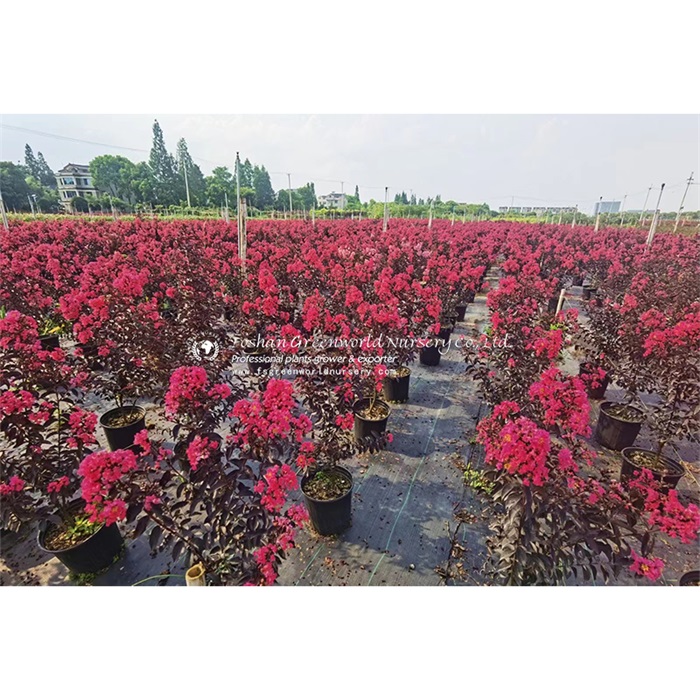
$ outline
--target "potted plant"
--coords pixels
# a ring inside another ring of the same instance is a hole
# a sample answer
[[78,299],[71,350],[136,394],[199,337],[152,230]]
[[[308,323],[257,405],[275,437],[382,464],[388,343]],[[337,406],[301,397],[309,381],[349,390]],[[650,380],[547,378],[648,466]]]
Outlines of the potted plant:
[[7,446],[0,461],[0,525],[39,523],[39,547],[54,555],[75,573],[94,572],[108,565],[121,548],[122,540],[118,530],[89,523],[77,494],[79,483],[77,467],[97,442],[94,435],[98,416],[78,406],[84,395],[79,386],[79,373],[62,350],[47,351],[37,349],[38,328],[31,318],[10,314],[8,323],[0,324],[0,360],[4,369],[0,382],[0,433]]
[[384,375],[386,371],[386,367],[382,365],[377,365],[370,376],[360,383],[360,398],[356,400],[352,407],[354,418],[354,435],[359,444],[369,438],[383,436],[386,431],[387,423],[391,410],[390,405],[378,397],[382,389]]
[[691,571],[683,574],[679,581],[678,585],[683,586],[700,586],[700,571]]
[[592,361],[584,361],[579,364],[579,375],[585,385],[589,399],[599,400],[604,398],[610,379],[609,373],[601,366]]
[[642,410],[630,404],[611,402],[604,402],[600,405],[598,421],[596,426],[595,437],[598,443],[612,450],[619,451],[632,446],[635,441],[644,422],[644,414]]
[[311,428],[311,420],[300,411],[290,382],[271,379],[264,388],[236,402],[227,416],[226,430],[230,437],[221,444],[197,434],[186,451],[191,476],[185,480],[179,461],[161,440],[150,440],[145,431],[136,436],[137,449],[89,455],[81,464],[82,488],[88,511],[97,523],[116,510],[118,519],[133,525],[136,538],[146,534],[152,551],[169,551],[174,561],[185,557],[190,568],[199,566],[197,574],[222,585],[271,585],[277,580],[279,564],[294,545],[295,532],[308,517],[304,507],[290,503],[288,495],[299,487],[296,471],[290,466],[295,463]]
[[678,322],[671,321],[651,331],[644,341],[644,360],[647,376],[651,377],[655,391],[661,398],[660,402],[647,406],[649,424],[656,441],[656,449],[652,451],[629,447],[622,451],[621,479],[626,481],[643,469],[647,469],[667,489],[674,489],[685,471],[681,463],[663,454],[664,448],[680,440],[697,441],[700,430],[700,384],[697,379],[700,374],[700,303],[694,303]]
[[325,536],[339,534],[350,526],[351,520],[353,479],[351,474],[346,468],[336,465],[332,467],[320,468],[302,477],[301,488],[311,523],[318,534]]
[[226,381],[215,383],[211,382],[205,368],[200,366],[183,366],[174,370],[170,378],[168,390],[164,398],[166,418],[174,421],[173,436],[176,441],[175,452],[180,459],[184,459],[186,451],[196,436],[206,437],[220,443],[223,439],[216,430],[231,408],[232,402],[244,395],[242,382],[237,382],[238,390],[235,396],[231,384],[233,378],[227,376]]

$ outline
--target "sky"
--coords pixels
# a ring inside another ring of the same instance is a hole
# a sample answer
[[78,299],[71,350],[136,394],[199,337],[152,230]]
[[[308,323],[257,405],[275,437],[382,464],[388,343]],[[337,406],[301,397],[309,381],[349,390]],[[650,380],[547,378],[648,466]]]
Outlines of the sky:
[[425,198],[439,194],[444,201],[487,203],[495,209],[501,206],[575,206],[590,214],[597,200],[625,200],[625,210],[642,209],[650,186],[654,185],[646,207],[654,208],[662,181],[666,186],[660,206],[663,211],[677,210],[691,170],[696,172],[684,205],[686,211],[700,210],[700,118],[696,115],[172,115],[0,115],[0,160],[23,161],[25,142],[42,153],[55,171],[69,162],[84,163],[101,154],[123,155],[135,161],[148,159],[154,119],[158,119],[170,151],[183,136],[193,157],[206,175],[219,164],[233,170],[236,152],[269,169],[274,189],[287,188],[287,172],[294,188],[313,180],[318,195],[341,190],[352,193],[358,184],[362,200],[383,200],[385,186],[389,187],[389,198],[402,191]]

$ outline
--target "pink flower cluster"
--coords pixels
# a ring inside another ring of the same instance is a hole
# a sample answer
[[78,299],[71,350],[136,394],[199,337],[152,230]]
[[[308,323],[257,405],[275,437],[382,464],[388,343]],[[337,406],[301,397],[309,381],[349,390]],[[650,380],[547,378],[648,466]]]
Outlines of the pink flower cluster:
[[277,438],[286,438],[293,432],[296,440],[300,443],[312,427],[311,420],[304,414],[295,417],[293,413],[295,402],[292,383],[285,380],[270,379],[264,392],[254,392],[249,399],[241,399],[232,407],[231,416],[240,420],[239,431],[234,437],[236,443],[251,445]]
[[16,493],[21,492],[24,488],[26,484],[24,480],[17,476],[12,476],[7,484],[3,483],[0,483],[0,495],[6,496],[12,493]]
[[118,450],[113,452],[101,452],[88,455],[81,463],[78,469],[78,474],[81,478],[82,496],[86,503],[86,511],[90,516],[91,521],[109,525],[126,518],[127,504],[122,500],[109,497],[112,489],[123,476],[137,469],[136,455],[131,450]]
[[91,412],[82,409],[76,406],[72,411],[68,419],[68,425],[72,435],[67,440],[68,446],[74,449],[82,448],[83,446],[98,443],[94,435],[97,422],[97,415]]
[[658,558],[649,559],[642,557],[633,550],[632,551],[633,562],[629,569],[637,575],[645,577],[652,581],[658,580],[662,574],[664,567],[664,561]]
[[543,424],[548,427],[558,427],[565,433],[581,436],[590,436],[589,415],[589,404],[583,382],[577,377],[565,375],[556,367],[552,366],[543,372],[539,381],[532,384],[529,390],[529,397],[540,406],[543,412]]
[[548,431],[538,428],[534,422],[525,417],[511,418],[518,406],[512,402],[505,402],[495,407],[491,416],[481,421],[477,430],[485,451],[486,460],[499,469],[504,469],[512,474],[520,474],[525,485],[542,486],[550,476],[547,461],[550,450],[550,437]]
[[188,447],[186,453],[192,471],[196,471],[200,463],[210,458],[214,452],[218,450],[219,444],[214,440],[200,435],[196,435]]
[[276,465],[268,469],[260,480],[256,484],[254,488],[255,493],[261,494],[261,503],[265,509],[271,512],[279,512],[285,504],[288,492],[298,488],[298,480],[296,474],[287,463],[280,466]]
[[62,476],[57,480],[50,482],[47,486],[47,493],[59,493],[70,485],[70,479],[66,476]]
[[174,371],[171,376],[168,390],[165,397],[166,414],[172,419],[181,416],[190,415],[214,401],[224,401],[231,395],[231,388],[225,384],[215,384],[210,389],[208,376],[204,367],[196,366],[181,366]]

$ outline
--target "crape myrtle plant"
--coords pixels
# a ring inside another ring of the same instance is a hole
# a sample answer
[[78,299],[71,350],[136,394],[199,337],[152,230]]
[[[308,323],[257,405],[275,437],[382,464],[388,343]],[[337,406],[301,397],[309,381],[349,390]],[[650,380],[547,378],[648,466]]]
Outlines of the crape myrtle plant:
[[652,469],[658,468],[661,455],[665,446],[673,444],[680,440],[699,441],[700,435],[700,302],[695,302],[677,323],[665,321],[659,318],[644,342],[644,358],[648,376],[652,379],[655,392],[660,398],[659,402],[647,404],[648,420],[657,443],[655,460]]
[[[234,400],[242,398],[245,388],[240,378],[227,376],[221,381],[211,381],[205,367],[186,365],[178,368],[172,373],[164,400],[165,412],[166,417],[174,422],[173,437],[182,439],[182,444],[188,445],[195,436],[215,431],[226,417]],[[184,436],[180,435],[182,430],[186,431]]]
[[[606,484],[581,473],[591,467],[593,456],[583,440],[590,435],[585,387],[580,378],[565,375],[554,364],[566,339],[562,328],[544,330],[536,313],[546,289],[532,276],[526,278],[527,264],[516,278],[506,274],[497,290],[489,294],[492,327],[495,335],[509,331],[510,356],[492,349],[476,351],[476,372],[487,400],[496,402],[490,415],[479,423],[478,434],[488,467],[484,476],[493,483],[492,496],[498,508],[492,520],[493,537],[489,541],[491,572],[499,583],[522,585],[564,583],[580,575],[587,581],[600,575],[605,580],[618,576],[624,567],[654,580],[659,577],[664,563],[651,557],[655,529],[661,520],[646,513],[652,500],[641,498],[634,484],[625,489],[617,482]],[[676,513],[680,520],[695,523],[684,530],[686,539],[697,534],[697,508],[680,506],[674,491],[666,497],[655,491],[654,501],[662,511]],[[674,532],[679,528],[664,520],[665,532]]]
[[228,413],[228,435],[225,444],[197,435],[187,449],[189,473],[183,475],[170,451],[164,448],[163,441],[150,441],[145,431],[136,435],[136,449],[92,454],[79,467],[86,509],[94,521],[106,523],[124,521],[135,524],[135,537],[147,532],[152,549],[169,550],[175,560],[188,553],[190,564],[201,563],[209,576],[223,585],[274,584],[280,563],[293,546],[296,529],[307,519],[305,508],[289,503],[289,494],[299,488],[295,464],[300,454],[310,450],[311,443],[306,439],[312,422],[299,408],[290,382],[270,378],[265,388],[235,402]]
[[[490,326],[474,345],[465,344],[464,351],[469,373],[480,381],[480,389],[485,400],[492,406],[505,400],[512,400],[524,404],[528,399],[527,393],[530,386],[552,362],[558,358],[571,332],[577,327],[575,310],[570,310],[562,313],[555,319],[543,309],[543,303],[549,292],[549,285],[539,277],[537,263],[531,262],[521,267],[517,275],[507,274],[501,280],[498,288],[489,292],[487,299],[487,305],[490,311]],[[506,262],[503,267],[512,269]]]
[[81,511],[73,506],[78,488],[77,467],[82,459],[97,442],[94,435],[97,415],[81,408],[84,396],[81,386],[86,378],[62,349],[43,350],[39,339],[37,322],[31,317],[12,310],[0,322],[0,502],[0,526],[8,528],[31,522],[44,521],[69,526]]

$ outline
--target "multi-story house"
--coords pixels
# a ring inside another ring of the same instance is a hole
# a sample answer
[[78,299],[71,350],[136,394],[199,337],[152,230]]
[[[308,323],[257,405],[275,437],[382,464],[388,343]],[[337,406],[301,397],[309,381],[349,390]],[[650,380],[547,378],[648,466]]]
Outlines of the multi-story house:
[[85,198],[87,195],[98,196],[99,192],[95,187],[87,165],[82,165],[70,163],[55,174],[60,199],[63,206],[67,209],[71,209],[71,200],[78,196]]

